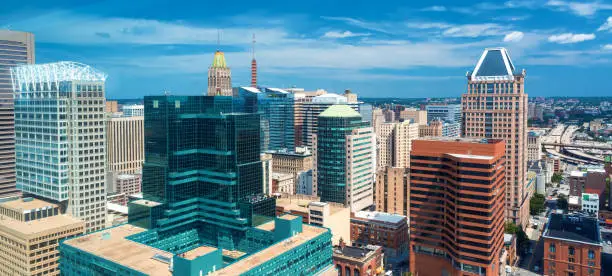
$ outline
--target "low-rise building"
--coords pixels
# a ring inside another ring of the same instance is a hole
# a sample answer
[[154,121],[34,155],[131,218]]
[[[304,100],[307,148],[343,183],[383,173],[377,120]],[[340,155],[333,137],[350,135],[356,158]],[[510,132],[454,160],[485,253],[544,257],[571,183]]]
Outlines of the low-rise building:
[[505,265],[512,266],[516,264],[517,260],[516,235],[506,233],[505,235],[504,233],[504,247],[507,255],[506,256],[506,261]]
[[600,203],[599,196],[600,195],[596,194],[583,193],[581,197],[581,207],[582,211],[587,213],[592,216],[598,216],[599,209]]
[[276,214],[281,215],[284,213],[301,216],[304,223],[325,227],[330,229],[332,234],[332,244],[337,245],[343,240],[350,245],[350,209],[338,203],[333,203],[319,202],[320,198],[313,196],[304,196],[297,195],[293,196],[284,196],[276,199]]
[[294,177],[292,174],[284,173],[279,173],[273,172],[272,175],[272,193],[290,194],[291,195],[295,194],[295,190]]
[[399,114],[399,118],[407,121],[411,121],[420,125],[427,125],[427,111],[425,110],[418,110],[414,108],[407,108],[405,109],[400,111]]
[[58,247],[61,240],[85,233],[85,222],[68,215],[60,214],[60,207],[55,204],[32,198],[15,198],[0,202],[0,275],[59,275],[60,271],[58,267],[59,254]]
[[540,160],[542,155],[541,138],[541,132],[535,131],[530,131],[528,134],[527,144],[528,158],[528,162],[532,162],[535,161]]
[[334,247],[333,257],[333,261],[339,276],[376,275],[381,275],[384,273],[383,258],[383,251],[381,246],[370,245],[363,247],[355,247],[342,244]]
[[408,221],[406,216],[373,211],[359,211],[352,216],[350,221],[351,229],[351,240],[354,246],[380,245],[384,248],[386,263],[396,264],[407,260],[409,248],[409,230]]
[[588,275],[599,276],[601,273],[601,261],[602,241],[598,222],[596,218],[576,214],[570,215],[555,213],[550,214],[547,225],[543,232],[542,236],[544,244],[543,271],[544,275],[573,275],[577,276]]

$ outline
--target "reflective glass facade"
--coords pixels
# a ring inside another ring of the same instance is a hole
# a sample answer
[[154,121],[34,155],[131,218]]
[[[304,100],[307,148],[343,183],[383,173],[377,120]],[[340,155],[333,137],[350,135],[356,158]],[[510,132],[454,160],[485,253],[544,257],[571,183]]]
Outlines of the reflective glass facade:
[[182,227],[194,227],[207,234],[201,237],[207,239],[206,243],[232,249],[244,235],[244,231],[254,223],[265,221],[265,219],[253,219],[253,215],[273,216],[274,212],[274,199],[263,197],[262,170],[259,148],[260,132],[260,114],[236,112],[234,105],[231,97],[221,96],[157,96],[145,98],[145,162],[143,168],[143,195],[145,199],[161,203],[166,205],[165,217],[159,219],[154,227],[162,231],[173,231]]
[[86,65],[67,62],[22,66],[13,68],[13,84],[15,88],[15,124],[16,168],[17,188],[24,192],[66,204],[68,213],[87,222],[86,227],[88,231],[101,229],[105,226],[106,206],[105,170],[106,166],[105,151],[105,128],[104,124],[105,104],[105,75]]

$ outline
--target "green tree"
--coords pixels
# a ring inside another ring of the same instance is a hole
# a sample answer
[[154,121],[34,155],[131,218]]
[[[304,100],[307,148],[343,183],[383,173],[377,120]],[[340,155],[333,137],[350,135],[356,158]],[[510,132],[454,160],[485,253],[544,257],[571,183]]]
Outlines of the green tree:
[[561,193],[558,197],[557,202],[557,208],[562,210],[567,211],[568,207],[568,202],[566,196],[562,194]]
[[563,178],[563,175],[560,173],[554,173],[551,179],[551,182],[556,183],[560,183]]
[[519,231],[519,227],[515,224],[512,222],[506,222],[505,227],[505,233],[510,234],[515,234]]
[[530,214],[532,215],[536,215],[541,213],[546,210],[545,209],[545,200],[546,202],[544,195],[535,193],[533,196],[530,200]]

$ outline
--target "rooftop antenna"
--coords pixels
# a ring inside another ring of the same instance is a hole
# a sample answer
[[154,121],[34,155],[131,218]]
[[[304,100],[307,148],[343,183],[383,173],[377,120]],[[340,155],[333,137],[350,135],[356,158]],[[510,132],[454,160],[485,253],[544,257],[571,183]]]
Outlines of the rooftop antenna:
[[217,49],[219,52],[220,48],[220,31],[221,30],[217,29]]

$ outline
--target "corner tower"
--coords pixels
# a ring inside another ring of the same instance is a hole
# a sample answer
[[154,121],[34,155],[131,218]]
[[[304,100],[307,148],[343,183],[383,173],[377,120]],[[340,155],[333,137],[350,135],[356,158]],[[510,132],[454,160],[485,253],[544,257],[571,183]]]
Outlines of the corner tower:
[[231,71],[229,67],[227,66],[224,54],[222,51],[218,50],[215,53],[212,65],[209,67],[208,74],[208,86],[207,95],[210,96],[232,96]]

